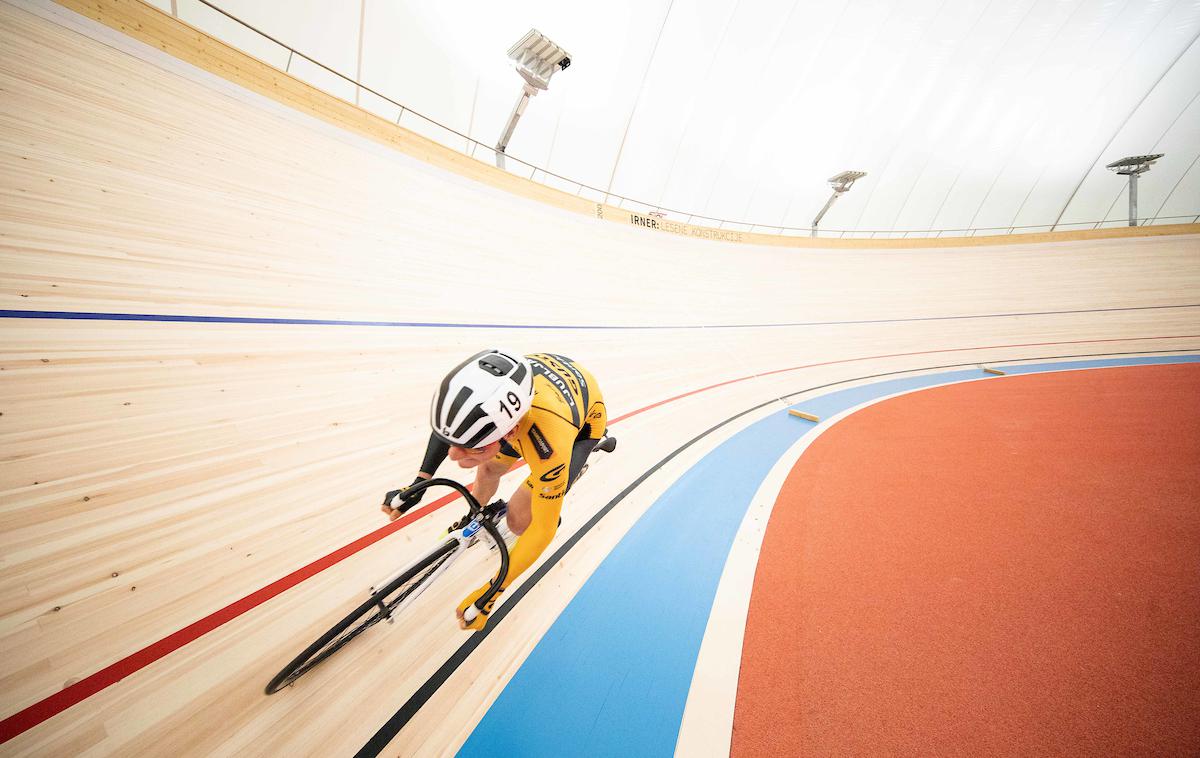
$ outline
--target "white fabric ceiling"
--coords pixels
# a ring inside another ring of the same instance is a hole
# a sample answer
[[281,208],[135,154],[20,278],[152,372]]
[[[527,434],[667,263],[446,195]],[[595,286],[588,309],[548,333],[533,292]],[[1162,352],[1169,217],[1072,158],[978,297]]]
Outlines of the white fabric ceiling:
[[[1005,227],[1126,218],[1125,181],[1102,166],[1127,154],[1167,153],[1139,185],[1139,216],[1167,218],[1200,213],[1200,0],[615,0],[609,3],[376,0],[215,0],[221,8],[389,97],[486,144],[494,144],[521,89],[504,51],[533,26],[570,51],[574,63],[533,100],[509,146],[509,154],[572,179],[647,203],[698,215],[776,226],[806,227],[830,194],[824,179],[847,168],[869,173],[831,209],[821,226],[847,230]],[[180,17],[276,64],[283,54],[191,0],[176,0]],[[353,100],[353,92],[302,61],[291,70]],[[368,97],[362,104],[386,112],[389,107]]]

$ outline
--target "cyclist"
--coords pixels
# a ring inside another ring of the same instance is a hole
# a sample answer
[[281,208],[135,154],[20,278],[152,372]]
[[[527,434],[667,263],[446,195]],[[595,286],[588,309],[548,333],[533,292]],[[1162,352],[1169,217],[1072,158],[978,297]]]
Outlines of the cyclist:
[[[525,356],[503,350],[485,350],[467,359],[445,377],[435,393],[431,407],[432,433],[415,483],[431,478],[447,456],[464,468],[476,468],[473,495],[486,504],[496,492],[501,477],[522,457],[529,464],[530,474],[507,501],[506,526],[519,537],[510,550],[509,571],[501,586],[501,592],[539,557],[556,534],[564,496],[583,469],[588,456],[605,435],[608,416],[600,389],[591,373],[565,356],[545,353]],[[382,509],[392,521],[415,506],[425,491],[405,497],[406,487],[386,493]],[[488,589],[488,582],[464,599],[456,611],[461,629],[482,629],[500,593],[496,595],[470,625],[464,621],[464,611]],[[506,504],[499,500],[485,507],[485,515],[498,520]]]

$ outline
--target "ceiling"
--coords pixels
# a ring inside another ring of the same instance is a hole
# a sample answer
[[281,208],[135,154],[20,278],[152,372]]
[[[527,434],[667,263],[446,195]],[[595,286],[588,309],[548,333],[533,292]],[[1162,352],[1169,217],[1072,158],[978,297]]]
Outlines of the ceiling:
[[[830,195],[825,179],[848,168],[869,173],[829,210],[822,228],[855,230],[948,229],[1063,224],[1127,218],[1126,182],[1103,165],[1130,154],[1166,153],[1139,184],[1139,215],[1166,223],[1192,220],[1200,209],[1200,0],[615,0],[605,3],[364,0],[215,0],[220,7],[311,57],[488,146],[495,143],[522,87],[504,52],[533,26],[570,52],[573,64],[532,100],[509,145],[508,154],[598,189],[672,210],[672,219],[692,214],[769,226],[807,227]],[[175,0],[180,17],[273,63],[287,54],[192,0]],[[355,89],[300,60],[290,70],[353,101]],[[396,108],[362,94],[363,106],[394,116]],[[448,134],[403,121],[446,142]]]

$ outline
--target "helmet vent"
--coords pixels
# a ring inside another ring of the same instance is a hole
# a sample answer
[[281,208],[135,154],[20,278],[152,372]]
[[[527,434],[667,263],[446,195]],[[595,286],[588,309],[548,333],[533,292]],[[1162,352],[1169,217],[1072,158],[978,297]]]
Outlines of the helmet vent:
[[514,368],[514,364],[503,356],[493,353],[479,360],[478,364],[480,368],[497,377],[503,377],[508,375]]
[[468,386],[463,386],[451,404],[449,411],[444,421],[447,424],[452,424],[458,416],[459,411],[472,394],[472,389]]

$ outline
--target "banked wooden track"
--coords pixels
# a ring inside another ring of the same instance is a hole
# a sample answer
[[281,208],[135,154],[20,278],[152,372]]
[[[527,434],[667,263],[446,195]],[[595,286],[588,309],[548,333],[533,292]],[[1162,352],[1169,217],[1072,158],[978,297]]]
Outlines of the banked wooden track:
[[[834,381],[889,371],[1061,355],[1196,350],[1200,345],[1200,242],[1186,235],[967,248],[884,250],[793,249],[701,241],[617,225],[514,195],[439,168],[261,97],[50,4],[0,1],[0,309],[0,650],[0,717],[15,717],[160,640],[160,656],[37,724],[12,718],[0,754],[349,754],[360,747],[465,641],[452,620],[452,604],[488,570],[486,555],[469,555],[408,620],[359,641],[289,692],[267,699],[260,688],[289,656],[360,598],[367,585],[428,544],[459,512],[450,504],[290,585],[174,650],[171,636],[381,528],[379,494],[410,477],[421,448],[430,387],[464,353],[492,344],[565,353],[590,366],[603,384],[621,449],[593,468],[569,501],[559,543],[672,450],[737,412],[780,395]],[[641,483],[559,562],[437,690],[388,750],[407,754],[454,751],[580,583],[672,478],[751,416],[692,447]],[[139,314],[139,319],[79,318],[80,314]]]

